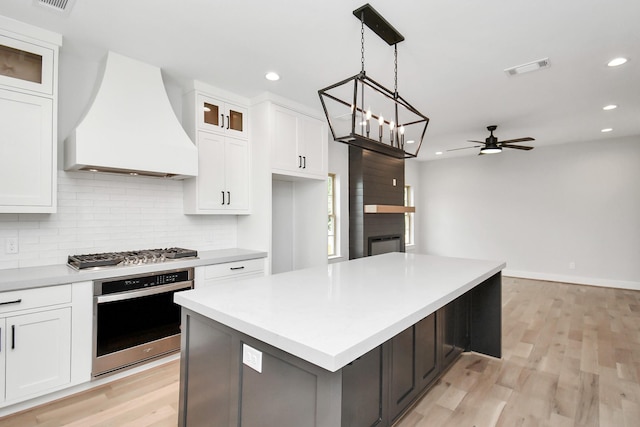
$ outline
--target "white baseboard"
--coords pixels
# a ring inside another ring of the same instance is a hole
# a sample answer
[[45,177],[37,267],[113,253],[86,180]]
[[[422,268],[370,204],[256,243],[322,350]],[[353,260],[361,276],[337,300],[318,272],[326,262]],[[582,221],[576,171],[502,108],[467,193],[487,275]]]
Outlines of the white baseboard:
[[505,269],[502,273],[505,276],[539,280],[585,285],[635,290],[640,290],[640,282],[630,281],[623,281],[610,279],[585,277],[534,272]]

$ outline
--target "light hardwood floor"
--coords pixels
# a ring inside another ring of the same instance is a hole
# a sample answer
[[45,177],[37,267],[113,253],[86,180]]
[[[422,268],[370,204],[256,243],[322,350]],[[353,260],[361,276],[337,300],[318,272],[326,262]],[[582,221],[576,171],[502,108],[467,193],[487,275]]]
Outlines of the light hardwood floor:
[[[464,354],[395,427],[462,426],[599,426],[603,427],[640,426],[640,292],[508,278],[503,279],[503,358],[499,360],[470,353]],[[107,385],[0,420],[0,427],[51,426],[175,426],[177,417],[179,365],[176,361]]]

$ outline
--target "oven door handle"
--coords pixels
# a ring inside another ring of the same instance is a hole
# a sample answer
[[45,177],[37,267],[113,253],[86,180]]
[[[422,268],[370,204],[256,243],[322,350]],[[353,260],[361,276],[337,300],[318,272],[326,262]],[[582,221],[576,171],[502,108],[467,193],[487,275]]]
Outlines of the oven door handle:
[[103,303],[119,301],[136,298],[153,295],[174,291],[192,289],[193,282],[190,281],[186,282],[179,282],[174,284],[155,286],[150,288],[111,294],[95,296],[98,304]]

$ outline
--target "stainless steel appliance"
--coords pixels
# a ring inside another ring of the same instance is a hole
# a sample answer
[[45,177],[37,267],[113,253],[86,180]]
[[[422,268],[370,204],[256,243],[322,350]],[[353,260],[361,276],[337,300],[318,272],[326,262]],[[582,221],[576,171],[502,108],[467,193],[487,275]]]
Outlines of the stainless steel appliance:
[[171,353],[180,350],[181,308],[173,302],[173,293],[193,288],[194,268],[185,268],[146,274],[124,276],[94,281],[93,350],[92,376],[97,377]]
[[135,251],[74,255],[69,256],[67,264],[71,267],[78,270],[91,268],[95,269],[98,268],[150,264],[166,262],[179,259],[193,257],[197,257],[197,251],[189,249],[179,248],[175,248],[154,249],[150,249]]

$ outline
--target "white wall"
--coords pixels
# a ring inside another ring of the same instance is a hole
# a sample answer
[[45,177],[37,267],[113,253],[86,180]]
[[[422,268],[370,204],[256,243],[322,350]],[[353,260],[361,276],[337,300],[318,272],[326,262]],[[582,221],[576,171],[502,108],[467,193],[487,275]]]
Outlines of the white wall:
[[[202,250],[236,246],[236,216],[187,216],[182,213],[182,182],[170,180],[77,172],[69,173],[58,170],[58,212],[54,214],[0,214],[0,269],[65,263],[68,255],[83,253],[179,246]],[[63,141],[78,122],[90,104],[100,73],[100,63],[65,54],[62,48],[60,58],[58,121],[58,169],[62,167]],[[175,81],[164,78],[168,93],[179,120],[181,112],[181,89]],[[4,254],[6,237],[19,237],[19,254]]]
[[421,252],[450,256],[504,260],[508,263],[504,274],[559,281],[640,289],[640,136],[591,142],[581,142],[538,148],[528,152],[506,151],[498,155],[476,156],[423,162],[420,168],[420,207],[418,220],[421,224]]
[[328,172],[336,175],[337,180],[336,191],[336,200],[338,216],[338,256],[332,258],[328,261],[332,263],[349,260],[349,164],[348,145],[343,143],[332,141],[330,136],[328,150]]
[[294,256],[293,252],[294,230],[294,183],[291,181],[283,181],[274,179],[272,182],[272,234],[278,237],[273,240],[271,247],[271,257],[272,261],[271,272],[274,274],[294,270]]
[[421,229],[422,223],[418,219],[420,218],[420,214],[423,204],[420,189],[420,177],[421,163],[415,159],[407,159],[405,162],[405,185],[411,187],[413,194],[413,205],[416,209],[416,213],[414,215],[414,245],[407,245],[405,249],[408,252],[417,252],[420,250],[421,238]]

